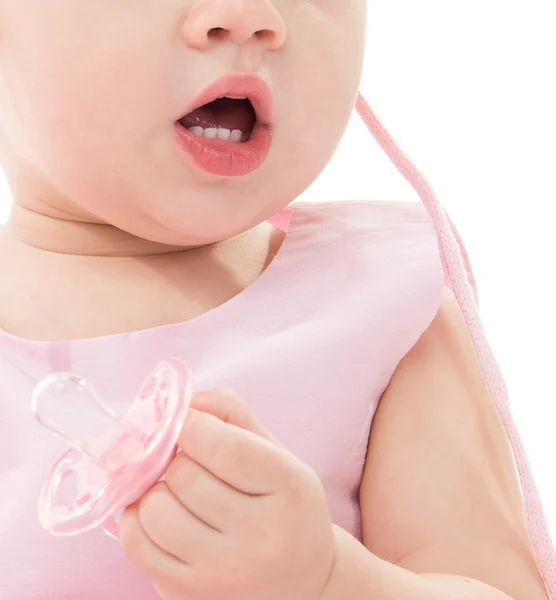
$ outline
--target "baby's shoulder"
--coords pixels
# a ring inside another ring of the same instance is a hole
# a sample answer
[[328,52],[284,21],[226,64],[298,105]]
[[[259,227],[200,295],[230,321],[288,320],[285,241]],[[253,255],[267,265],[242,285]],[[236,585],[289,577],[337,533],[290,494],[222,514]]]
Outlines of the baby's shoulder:
[[322,272],[325,279],[332,277],[352,288],[383,285],[388,294],[401,290],[407,291],[414,282],[416,292],[421,293],[422,288],[439,291],[444,278],[437,233],[433,220],[421,204],[414,202],[370,200],[342,201],[307,203],[299,208],[298,214],[294,214],[294,235],[296,248],[302,251],[290,254],[299,262],[301,270],[308,264],[308,257],[312,256],[312,272]]
[[337,247],[351,248],[357,252],[366,250],[374,255],[381,246],[383,251],[390,250],[396,252],[405,249],[413,254],[418,253],[420,249],[435,252],[438,247],[437,231],[429,214],[421,203],[408,201],[384,200],[340,200],[335,201],[300,203],[294,209],[294,227],[304,231],[304,239],[316,245],[333,245]]
[[335,200],[322,202],[303,202],[304,210],[309,218],[323,225],[326,221],[332,225],[336,224],[356,230],[381,229],[379,228],[417,224],[433,227],[433,223],[426,209],[420,202],[392,200]]

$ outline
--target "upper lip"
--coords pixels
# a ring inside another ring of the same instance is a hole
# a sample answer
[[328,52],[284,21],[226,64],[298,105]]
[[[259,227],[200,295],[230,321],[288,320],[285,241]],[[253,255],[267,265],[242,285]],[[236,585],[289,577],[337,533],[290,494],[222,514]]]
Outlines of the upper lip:
[[180,119],[196,109],[221,97],[238,98],[247,97],[253,106],[258,122],[265,124],[271,124],[273,117],[273,100],[272,93],[269,87],[263,79],[254,75],[229,75],[216,81],[205,89],[191,104],[181,116]]

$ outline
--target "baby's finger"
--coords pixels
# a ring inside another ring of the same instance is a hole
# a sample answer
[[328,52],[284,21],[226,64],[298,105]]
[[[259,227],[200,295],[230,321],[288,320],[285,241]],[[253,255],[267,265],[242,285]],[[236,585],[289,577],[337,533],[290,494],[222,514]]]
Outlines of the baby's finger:
[[252,432],[277,444],[279,443],[274,437],[262,424],[256,416],[247,405],[237,394],[230,390],[226,389],[218,389],[199,392],[194,397],[192,401],[192,407],[198,410],[214,415],[223,421]]
[[289,480],[295,464],[295,458],[282,448],[252,432],[224,422],[212,415],[192,409],[189,414],[180,437],[179,445],[185,453],[215,476],[236,489],[246,494],[257,495],[268,495],[280,491]]
[[184,506],[201,521],[220,532],[227,533],[241,527],[245,519],[249,517],[252,497],[237,490],[218,478],[183,452],[180,452],[167,469],[165,479],[169,489]]
[[183,585],[189,577],[189,567],[154,544],[145,532],[140,522],[138,512],[138,503],[128,507],[124,512],[120,520],[119,534],[123,550],[128,560],[137,568],[145,574],[147,578],[156,583],[161,582],[171,582],[177,585]]
[[200,564],[209,562],[218,550],[221,539],[221,534],[199,519],[188,510],[170,490],[167,483],[159,482],[145,494],[139,503],[138,512],[139,520],[143,530],[153,543],[164,551],[192,568],[196,568]]

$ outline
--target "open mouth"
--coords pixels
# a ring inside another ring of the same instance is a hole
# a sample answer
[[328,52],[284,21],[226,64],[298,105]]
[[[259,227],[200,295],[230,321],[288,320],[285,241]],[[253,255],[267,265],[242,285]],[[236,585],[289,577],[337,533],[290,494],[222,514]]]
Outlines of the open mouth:
[[238,97],[234,98],[223,96],[197,108],[180,119],[179,123],[190,132],[196,136],[208,139],[217,139],[238,144],[246,143],[250,140],[257,121],[257,116],[252,103],[247,97]]
[[197,167],[211,174],[221,176],[245,176],[257,170],[266,159],[269,153],[273,137],[273,100],[271,90],[264,80],[257,76],[233,74],[218,80],[206,89],[186,110],[190,111],[175,122],[176,139],[180,148],[193,160]]

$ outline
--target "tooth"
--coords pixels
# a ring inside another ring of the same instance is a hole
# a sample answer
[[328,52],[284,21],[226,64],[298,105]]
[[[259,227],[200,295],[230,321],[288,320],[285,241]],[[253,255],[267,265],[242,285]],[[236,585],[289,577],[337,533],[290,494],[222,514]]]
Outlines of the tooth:
[[236,143],[240,142],[243,135],[243,131],[235,129],[237,130],[235,130],[231,131],[230,138],[231,141]]
[[216,128],[208,128],[204,130],[204,137],[210,139],[214,139],[217,137],[218,129]]
[[204,130],[202,127],[198,126],[193,126],[189,128],[189,131],[198,136],[203,137],[204,131]]
[[218,128],[217,135],[218,138],[225,141],[229,141],[231,132],[229,129],[223,128]]

